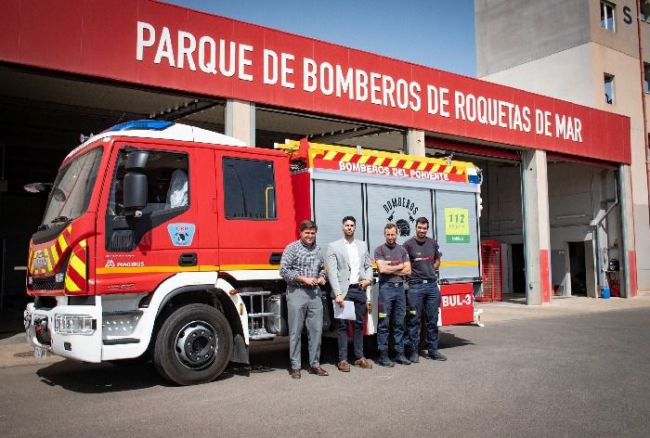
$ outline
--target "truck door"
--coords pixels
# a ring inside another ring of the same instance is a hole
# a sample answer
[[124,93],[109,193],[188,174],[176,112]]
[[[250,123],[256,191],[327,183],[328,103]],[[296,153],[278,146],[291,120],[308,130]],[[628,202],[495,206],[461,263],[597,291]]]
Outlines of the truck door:
[[[97,249],[97,293],[151,292],[165,279],[179,271],[198,270],[198,256],[197,252],[199,236],[195,219],[199,209],[196,172],[191,171],[196,167],[185,149],[160,145],[143,145],[132,144],[116,148],[112,158],[113,168],[109,170],[109,180],[103,193],[101,204],[106,210],[99,214]],[[133,215],[123,210],[123,186],[126,158],[131,150],[147,151],[146,163],[141,170],[147,177],[147,203],[142,211]],[[199,160],[198,153],[192,155],[194,161]]]
[[467,192],[435,190],[435,195],[437,239],[443,256],[441,262],[440,275],[441,279],[455,281],[480,279],[479,262],[479,249],[476,194]]
[[288,159],[282,155],[251,151],[241,152],[217,151],[215,164],[217,187],[216,199],[219,228],[219,262],[221,270],[232,271],[268,270],[277,269],[283,249],[296,236],[293,201],[289,176]]

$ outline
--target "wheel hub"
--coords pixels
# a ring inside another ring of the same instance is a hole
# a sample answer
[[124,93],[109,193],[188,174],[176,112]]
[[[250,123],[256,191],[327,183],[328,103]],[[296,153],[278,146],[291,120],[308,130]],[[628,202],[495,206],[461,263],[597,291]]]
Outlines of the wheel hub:
[[191,368],[200,369],[206,367],[214,360],[218,347],[216,332],[212,326],[204,321],[193,321],[185,326],[179,332],[176,339],[176,353],[180,360],[187,366]]

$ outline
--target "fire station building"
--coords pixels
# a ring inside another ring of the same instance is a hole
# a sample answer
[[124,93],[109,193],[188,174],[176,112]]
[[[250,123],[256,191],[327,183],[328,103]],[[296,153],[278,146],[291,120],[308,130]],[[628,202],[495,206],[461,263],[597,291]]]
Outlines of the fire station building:
[[42,217],[47,197],[22,190],[26,183],[53,181],[61,160],[84,139],[122,121],[146,118],[173,120],[224,133],[255,147],[273,147],[274,143],[307,137],[310,141],[473,161],[482,171],[480,237],[498,250],[499,289],[534,304],[548,303],[555,296],[583,295],[596,297],[607,283],[623,297],[634,297],[640,289],[650,289],[650,257],[636,255],[647,252],[650,236],[647,197],[634,196],[637,190],[647,194],[647,179],[633,177],[636,155],[632,149],[630,117],[622,115],[288,33],[150,0],[76,1],[4,0],[0,5],[0,149],[1,290],[0,309],[22,315],[27,246]]

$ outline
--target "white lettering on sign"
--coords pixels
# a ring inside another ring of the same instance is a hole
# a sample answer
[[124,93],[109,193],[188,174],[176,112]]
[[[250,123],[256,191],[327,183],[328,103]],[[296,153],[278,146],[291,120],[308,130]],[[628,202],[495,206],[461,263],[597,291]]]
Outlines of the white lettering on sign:
[[338,162],[339,170],[349,172],[386,176],[403,177],[433,181],[449,181],[450,179],[448,173],[441,173],[409,169],[409,170],[401,168],[384,166],[370,165],[340,161]]
[[[340,64],[322,57],[299,57],[287,51],[277,51],[270,47],[257,48],[253,45],[210,35],[198,35],[185,30],[153,25],[143,21],[137,21],[135,55],[137,61],[214,76],[219,75],[269,87],[298,88],[307,93],[314,93],[328,99],[345,99],[351,103],[359,102],[403,111],[422,112],[432,118],[443,118],[471,124],[477,124],[515,132],[527,133],[579,143],[583,142],[583,121],[575,115],[549,111],[503,99],[453,89],[433,83],[424,83],[411,79],[413,72],[407,73],[410,77],[399,77],[380,71],[381,64],[369,71],[353,66],[353,59],[346,64]],[[438,174],[424,174],[412,177],[431,179],[444,179]]]
[[442,307],[452,307],[467,306],[472,304],[473,298],[472,294],[465,294],[463,295],[446,295],[442,296]]

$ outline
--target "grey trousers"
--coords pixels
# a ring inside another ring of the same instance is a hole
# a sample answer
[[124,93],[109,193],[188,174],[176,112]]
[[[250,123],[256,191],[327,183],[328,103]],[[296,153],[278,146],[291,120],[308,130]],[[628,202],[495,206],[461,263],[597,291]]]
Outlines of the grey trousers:
[[323,322],[323,309],[320,288],[292,288],[287,289],[288,324],[290,340],[290,360],[292,369],[301,369],[301,337],[304,325],[307,327],[308,334],[309,356],[309,363],[311,367],[320,367],[320,353]]

